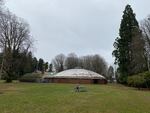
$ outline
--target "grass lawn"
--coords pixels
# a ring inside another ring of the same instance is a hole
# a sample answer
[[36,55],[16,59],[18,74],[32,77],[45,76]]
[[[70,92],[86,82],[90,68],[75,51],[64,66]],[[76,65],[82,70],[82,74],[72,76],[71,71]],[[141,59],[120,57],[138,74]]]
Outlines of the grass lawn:
[[15,83],[7,84],[0,82],[0,113],[150,113],[150,91],[140,91],[130,88],[119,85],[83,85],[87,88],[88,92],[82,92],[78,93],[73,91],[73,89],[75,85],[71,84],[45,84],[19,83]]

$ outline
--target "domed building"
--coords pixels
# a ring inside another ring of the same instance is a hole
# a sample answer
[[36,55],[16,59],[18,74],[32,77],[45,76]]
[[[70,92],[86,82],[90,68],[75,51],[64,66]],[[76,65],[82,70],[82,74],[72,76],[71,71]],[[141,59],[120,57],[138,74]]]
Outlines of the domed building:
[[92,71],[87,70],[83,69],[69,69],[71,70],[66,70],[57,74],[53,76],[49,76],[49,75],[44,76],[44,80],[45,80],[51,83],[73,83],[77,84],[75,83],[84,84],[106,84],[107,82],[106,78],[103,76],[99,74]]

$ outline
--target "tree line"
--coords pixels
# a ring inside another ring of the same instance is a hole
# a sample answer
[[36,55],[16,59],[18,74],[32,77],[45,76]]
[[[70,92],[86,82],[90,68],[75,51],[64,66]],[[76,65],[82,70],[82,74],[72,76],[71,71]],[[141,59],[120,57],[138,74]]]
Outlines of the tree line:
[[[7,77],[11,77],[11,80],[20,78],[21,77],[25,74],[28,73],[38,72],[38,71],[43,74],[44,74],[45,71],[48,70],[48,62],[45,62],[41,57],[39,60],[35,57],[33,56],[31,51],[27,53],[21,52],[23,53],[18,53],[16,58],[15,56],[14,58],[14,62],[12,62],[12,66],[13,65],[15,66],[13,67],[11,76],[8,76],[5,69],[4,70],[4,65],[7,65],[2,63],[4,62],[1,61],[4,60],[3,55],[5,53],[0,53],[0,62],[1,66],[0,64],[1,74],[1,79],[6,79],[4,80],[10,79]],[[3,66],[1,65],[3,64]],[[9,80],[8,82],[10,82]]]
[[85,69],[93,71],[102,75],[106,77],[110,78],[112,77],[114,73],[113,71],[114,71],[112,66],[109,67],[109,69],[108,69],[108,65],[105,60],[104,58],[97,54],[95,55],[90,55],[78,57],[75,53],[71,53],[66,56],[64,54],[60,54],[55,57],[52,61],[52,63],[56,72],[60,72],[64,70],[73,69]]

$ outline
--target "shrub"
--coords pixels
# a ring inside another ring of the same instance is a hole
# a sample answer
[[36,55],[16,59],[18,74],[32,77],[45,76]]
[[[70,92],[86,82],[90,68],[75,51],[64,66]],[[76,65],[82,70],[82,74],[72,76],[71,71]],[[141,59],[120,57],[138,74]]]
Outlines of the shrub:
[[[8,75],[7,73],[3,72],[4,73],[0,73],[1,79],[4,80],[8,80]],[[13,75],[10,77],[9,78],[12,80],[17,80],[18,76],[14,73],[10,73]]]
[[138,87],[139,88],[144,86],[145,80],[143,76],[135,75],[128,78],[128,85],[135,87]]
[[21,82],[40,82],[42,75],[38,73],[28,73],[24,75],[18,80]]
[[128,78],[127,82],[129,86],[140,88],[150,88],[150,72],[145,72],[143,73],[139,73],[139,74],[128,77]]
[[147,88],[150,88],[150,72],[145,72],[144,75],[145,80],[145,84]]

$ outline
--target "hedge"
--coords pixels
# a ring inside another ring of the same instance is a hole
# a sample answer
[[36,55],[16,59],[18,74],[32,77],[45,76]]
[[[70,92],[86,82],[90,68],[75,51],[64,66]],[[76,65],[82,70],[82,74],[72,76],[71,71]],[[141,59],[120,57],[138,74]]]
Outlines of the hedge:
[[40,82],[40,81],[42,77],[42,75],[38,73],[28,73],[24,75],[18,80],[21,82]]

